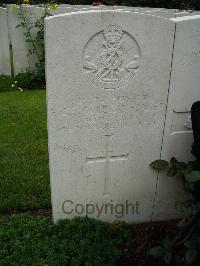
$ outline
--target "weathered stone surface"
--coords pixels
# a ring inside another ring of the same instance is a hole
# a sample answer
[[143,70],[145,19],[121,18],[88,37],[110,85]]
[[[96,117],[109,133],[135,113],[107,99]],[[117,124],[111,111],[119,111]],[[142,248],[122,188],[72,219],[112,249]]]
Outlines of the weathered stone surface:
[[[190,117],[190,113],[192,104],[200,99],[200,88],[199,84],[200,70],[200,16],[198,15],[171,19],[176,25],[176,34],[174,46],[172,69],[169,95],[165,129],[162,152],[162,158],[168,160],[174,155],[178,160],[187,162],[189,160],[194,160],[194,158],[191,154],[191,146],[193,139]],[[158,186],[155,205],[154,216],[154,220],[169,218],[176,218],[178,215],[174,208],[175,202],[182,199],[183,195],[181,188],[181,180],[160,175],[158,181]]]
[[0,7],[0,74],[8,74],[8,76],[11,72],[10,60],[9,47],[8,31],[7,20],[7,9],[3,8]]
[[[151,219],[157,180],[157,173],[149,167],[149,162],[160,157],[169,84],[175,27],[174,22],[148,15],[125,11],[87,11],[60,15],[46,19],[46,69],[48,98],[48,127],[51,182],[53,213],[54,221],[67,217],[71,218],[78,215],[86,215],[82,210],[82,205],[90,204],[90,216],[111,222],[116,219],[122,219],[130,222],[147,221]],[[114,207],[113,212],[103,209],[99,216],[95,203],[100,208],[109,203]],[[132,213],[132,206],[125,206],[127,202],[135,206],[135,213]],[[122,216],[122,206],[116,204],[124,204],[124,212]],[[94,206],[96,211],[91,214]],[[74,208],[72,213],[68,213]],[[139,205],[137,210],[137,201]]]

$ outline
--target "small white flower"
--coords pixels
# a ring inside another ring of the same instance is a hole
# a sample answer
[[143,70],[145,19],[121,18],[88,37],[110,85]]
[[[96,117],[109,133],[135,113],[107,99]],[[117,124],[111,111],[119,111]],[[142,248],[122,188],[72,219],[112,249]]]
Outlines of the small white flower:
[[19,89],[22,93],[23,89],[19,87],[18,89]]

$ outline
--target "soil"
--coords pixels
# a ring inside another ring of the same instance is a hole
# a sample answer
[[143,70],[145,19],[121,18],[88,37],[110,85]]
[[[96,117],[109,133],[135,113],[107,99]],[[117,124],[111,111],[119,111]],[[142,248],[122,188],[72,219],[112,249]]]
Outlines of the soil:
[[126,247],[128,250],[127,254],[123,257],[121,259],[118,265],[121,266],[129,265],[140,266],[161,266],[165,265],[163,261],[156,260],[149,256],[148,253],[149,249],[155,246],[160,244],[160,241],[168,236],[173,239],[178,231],[177,226],[178,220],[170,220],[172,221],[153,222],[138,224],[131,225],[132,229],[132,233],[133,237],[127,244],[126,242]]

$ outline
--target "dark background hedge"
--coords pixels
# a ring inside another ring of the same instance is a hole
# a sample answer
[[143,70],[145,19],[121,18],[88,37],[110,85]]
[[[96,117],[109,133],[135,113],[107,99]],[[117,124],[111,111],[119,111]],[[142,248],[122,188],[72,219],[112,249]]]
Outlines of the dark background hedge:
[[[167,8],[188,9],[198,9],[199,11],[200,5],[200,0],[57,0],[53,1],[52,2],[54,2],[66,4],[91,4],[94,2],[102,2],[103,4],[110,5],[118,5],[135,6],[139,6],[160,7]],[[0,0],[1,4],[5,3],[9,4],[18,3],[21,1],[19,0]],[[40,3],[51,2],[52,1],[47,0],[30,0],[30,4],[38,4]]]

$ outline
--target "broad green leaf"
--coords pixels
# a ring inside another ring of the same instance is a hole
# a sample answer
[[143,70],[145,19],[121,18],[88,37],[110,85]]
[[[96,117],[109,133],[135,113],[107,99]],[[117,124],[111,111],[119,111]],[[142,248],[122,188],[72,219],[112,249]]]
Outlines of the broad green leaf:
[[170,265],[171,263],[172,257],[172,253],[170,252],[166,252],[164,256],[164,260],[165,264]]
[[176,265],[179,266],[184,266],[182,256],[176,254],[175,259],[176,261]]
[[187,173],[184,175],[187,182],[192,183],[199,181],[200,181],[200,171],[192,171],[188,173]]
[[174,166],[176,166],[177,162],[178,162],[176,158],[174,157],[172,157],[170,161],[170,164]]
[[195,242],[191,240],[189,240],[185,242],[184,245],[186,247],[189,249],[194,249],[195,247]]
[[188,217],[184,217],[180,222],[178,222],[177,226],[181,228],[182,227],[183,227],[187,224],[188,220]]
[[176,176],[177,172],[177,169],[174,167],[170,167],[168,171],[167,176],[172,177]]
[[167,168],[169,164],[167,161],[163,160],[157,160],[155,161],[150,164],[151,167],[157,170],[163,170]]
[[151,248],[148,253],[150,255],[154,257],[154,258],[158,258],[162,256],[163,254],[163,248],[160,246],[156,246],[152,248]]
[[196,249],[191,249],[187,251],[185,255],[186,260],[188,264],[191,264],[195,262],[197,258],[197,256],[198,254]]
[[175,207],[177,211],[184,213],[187,211],[187,207],[186,207],[185,203],[181,202],[176,202]]
[[169,250],[171,247],[171,241],[167,238],[166,238],[161,242],[163,242],[163,246],[165,250]]

